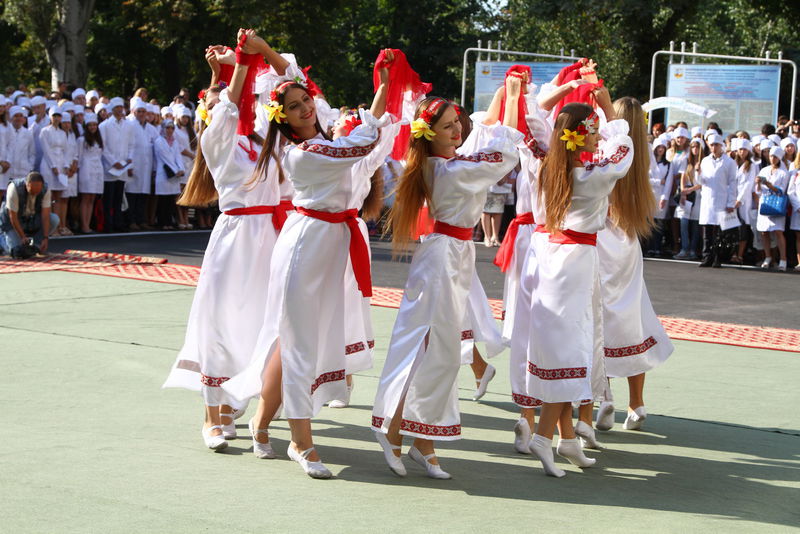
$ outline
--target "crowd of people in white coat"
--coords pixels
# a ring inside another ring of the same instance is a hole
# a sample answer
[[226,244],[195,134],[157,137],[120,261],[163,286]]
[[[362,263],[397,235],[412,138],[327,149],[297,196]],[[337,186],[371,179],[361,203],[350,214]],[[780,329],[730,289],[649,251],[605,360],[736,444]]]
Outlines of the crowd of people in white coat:
[[[800,153],[797,148],[800,137],[800,123],[781,116],[777,125],[765,124],[758,135],[752,136],[744,130],[725,134],[716,123],[710,122],[706,130],[696,126],[689,130],[687,124],[682,122],[666,127],[661,123],[654,124],[651,130],[654,160],[651,165],[651,181],[654,193],[659,202],[656,214],[657,230],[645,244],[645,254],[656,257],[665,255],[680,259],[702,259],[700,266],[719,266],[723,260],[734,264],[753,263],[766,269],[774,265],[780,270],[787,271],[787,262],[795,263],[795,258],[787,257],[787,252],[793,245],[797,254],[795,270],[800,270],[800,206]],[[787,234],[795,238],[787,243]]]
[[[497,371],[484,360],[510,348],[511,399],[521,408],[519,418],[509,422],[509,439],[519,453],[536,455],[548,475],[562,477],[551,443],[558,427],[557,455],[584,469],[596,463],[583,450],[601,447],[594,430],[613,427],[615,412],[608,379],[626,377],[630,391],[624,429],[639,430],[647,417],[643,396],[645,374],[665,361],[674,349],[653,311],[644,283],[640,240],[650,234],[656,203],[649,181],[651,163],[644,114],[635,98],[612,99],[590,60],[580,60],[551,80],[532,80],[529,67],[512,66],[487,111],[469,116],[449,100],[434,96],[398,49],[381,50],[373,72],[374,99],[369,107],[343,114],[328,105],[321,90],[288,54],[279,54],[251,30],[240,30],[236,49],[211,45],[205,52],[213,76],[199,106],[198,157],[179,204],[202,207],[217,201],[221,212],[208,243],[184,341],[164,386],[200,391],[205,403],[204,444],[215,451],[224,449],[237,432],[234,421],[254,398],[258,404],[247,426],[256,458],[276,458],[269,436],[270,423],[280,415],[288,420],[292,438],[286,453],[313,479],[333,476],[314,446],[311,420],[324,406],[347,407],[355,373],[372,367],[374,349],[387,352],[369,423],[392,473],[407,476],[403,451],[432,478],[451,479],[436,457],[435,442],[462,437],[456,375],[462,365],[471,364],[478,400]],[[396,254],[414,254],[389,346],[376,348],[370,318],[372,287],[368,230],[363,218],[380,210],[383,195],[380,176],[388,156],[403,160],[387,221]],[[517,167],[517,212],[494,261],[506,275],[503,328],[499,330],[476,272],[473,233],[490,189]]]

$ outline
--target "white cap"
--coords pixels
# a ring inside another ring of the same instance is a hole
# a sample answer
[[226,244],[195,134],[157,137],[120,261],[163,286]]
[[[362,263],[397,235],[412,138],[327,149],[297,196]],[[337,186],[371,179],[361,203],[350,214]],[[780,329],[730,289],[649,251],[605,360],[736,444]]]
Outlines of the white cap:
[[784,150],[780,147],[778,146],[774,146],[769,150],[769,155],[770,157],[774,156],[778,158],[778,159],[782,159],[785,154]]
[[57,106],[57,101],[55,100],[51,100],[47,99],[45,103],[47,111],[48,110]]
[[682,137],[689,138],[691,137],[689,132],[686,128],[682,127],[679,127],[674,129],[672,133],[673,137],[673,138]]
[[72,97],[73,101],[76,97],[82,96],[86,97],[86,91],[82,88],[76,88],[72,93]]
[[166,117],[169,114],[173,114],[172,110],[168,107],[162,107],[160,110],[162,117]]
[[714,131],[714,133],[712,134],[708,134],[706,138],[707,141],[709,145],[720,144],[720,145],[724,144],[724,142],[723,137]]
[[759,150],[761,151],[769,149],[777,145],[774,142],[768,138],[764,138],[766,139],[762,139],[759,145]]
[[27,111],[24,107],[18,106],[13,106],[9,109],[8,114],[11,118],[12,117],[17,114],[21,114],[25,117],[29,116],[28,115]]
[[57,106],[53,106],[49,111],[49,116],[53,117],[52,116],[57,114],[61,116],[62,114],[63,116],[63,112],[61,108]]
[[661,136],[660,136],[654,140],[653,145],[653,149],[654,149],[659,146],[661,146],[665,148],[668,148],[668,141]]
[[[709,137],[713,135],[719,135],[719,133],[714,129],[709,128],[705,131],[704,136],[703,134],[704,139],[708,141]],[[712,144],[714,143],[710,143],[708,144]]]
[[139,109],[142,109],[147,110],[147,105],[142,99],[138,97],[135,97],[131,99],[130,103],[130,107],[131,111],[135,111]]
[[38,95],[31,98],[31,106],[35,106],[39,105],[46,104],[46,98],[40,95]]
[[23,106],[31,107],[31,100],[24,96],[22,96],[16,99],[16,105]]
[[98,123],[98,118],[96,114],[90,112],[85,114],[84,123],[84,124],[97,123]]
[[64,102],[61,106],[62,113],[66,113],[69,112],[74,114],[75,112],[75,106],[70,102]]
[[191,110],[188,107],[184,106],[180,106],[176,111],[176,116],[181,117],[182,117],[186,116],[191,118],[192,114]]
[[691,133],[692,137],[702,134],[702,128],[698,126],[691,128]]
[[14,100],[18,97],[25,94],[21,91],[19,90],[15,90],[10,96],[10,98],[12,101]]
[[108,109],[112,110],[116,107],[123,107],[124,109],[124,100],[120,97],[114,97],[109,101],[108,108]]
[[731,141],[730,145],[730,149],[734,151],[739,150],[742,146],[742,142],[741,144],[742,139],[738,138],[733,138]]
[[0,95],[0,106],[5,105],[7,104],[7,100],[5,96],[1,94]]
[[93,89],[87,92],[86,95],[87,100],[89,100],[93,98],[99,98],[100,97],[99,92]]
[[780,143],[780,147],[785,151],[787,146],[790,145],[795,145],[796,147],[796,144],[792,138],[787,137],[787,138],[782,139]]
[[671,135],[667,133],[665,133],[658,136],[657,140],[658,140],[666,145],[668,145],[670,140],[671,140]]
[[106,106],[104,103],[100,102],[99,102],[95,105],[94,110],[94,112],[97,114],[101,113],[99,112],[105,110],[106,110]]
[[147,111],[151,113],[158,114],[160,114],[160,109],[157,104],[148,104]]
[[161,124],[162,129],[164,129],[168,127],[173,127],[174,129],[175,125],[174,122],[170,119],[165,119]]
[[737,150],[740,149],[745,149],[751,152],[752,154],[753,150],[753,147],[751,141],[745,138],[740,138],[739,141],[739,146]]
[[697,144],[701,146],[701,148],[705,148],[706,145],[703,139],[701,138],[694,138],[690,140],[690,145],[693,144]]
[[775,145],[779,145],[781,142],[781,138],[779,135],[775,134],[772,134],[768,136],[768,139],[772,141]]
[[765,137],[765,136],[758,134],[760,135],[753,136],[751,139],[751,143],[755,146],[759,144]]

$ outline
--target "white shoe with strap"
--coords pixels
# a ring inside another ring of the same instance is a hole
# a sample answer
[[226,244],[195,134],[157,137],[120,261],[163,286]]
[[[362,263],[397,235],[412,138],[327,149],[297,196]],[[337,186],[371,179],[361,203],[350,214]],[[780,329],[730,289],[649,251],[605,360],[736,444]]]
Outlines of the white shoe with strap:
[[400,457],[395,455],[393,451],[402,449],[400,445],[395,445],[388,441],[388,437],[383,432],[375,431],[375,438],[382,447],[385,459],[391,471],[398,476],[403,477],[407,475],[406,469]]
[[222,423],[221,425],[224,438],[227,440],[237,439],[237,435],[235,422],[235,412],[233,413],[220,413],[220,418],[230,418],[232,423],[228,424]]
[[253,444],[253,451],[255,456],[260,459],[273,459],[277,457],[269,441],[262,443],[256,439],[256,434],[265,434],[269,437],[269,433],[267,429],[255,429],[252,418],[248,422],[248,429],[249,429]]
[[351,395],[353,389],[353,385],[348,385],[346,395],[344,399],[338,399],[330,401],[328,405],[330,408],[334,408],[339,409],[348,407],[350,403]]
[[429,459],[435,457],[435,453],[424,455],[413,445],[408,451],[408,456],[413,460],[426,469],[427,476],[431,478],[444,480],[453,478],[451,475],[443,470],[440,465],[429,462]]
[[207,428],[203,426],[202,431],[202,435],[206,447],[215,451],[219,451],[227,448],[228,444],[223,435],[211,435],[211,432],[216,429],[222,430],[221,425],[215,425]]
[[313,478],[322,479],[328,479],[332,477],[331,471],[320,461],[309,461],[308,457],[315,449],[312,447],[302,452],[297,452],[291,443],[288,448],[288,456],[293,460],[299,463],[307,475]]
[[481,378],[477,382],[477,386],[473,398],[474,401],[481,399],[485,394],[487,390],[489,382],[493,379],[496,373],[495,367],[490,364],[488,364]]

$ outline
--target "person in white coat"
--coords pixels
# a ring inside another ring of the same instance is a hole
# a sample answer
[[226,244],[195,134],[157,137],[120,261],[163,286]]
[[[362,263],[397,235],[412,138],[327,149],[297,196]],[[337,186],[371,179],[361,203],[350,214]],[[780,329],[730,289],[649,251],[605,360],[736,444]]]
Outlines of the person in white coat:
[[181,191],[180,181],[186,173],[181,153],[180,144],[175,136],[175,123],[169,119],[161,123],[162,133],[154,142],[155,164],[155,193],[157,197],[157,208],[156,223],[162,230],[175,230],[174,221],[176,217],[176,200]]
[[654,155],[655,163],[649,170],[649,178],[652,191],[656,201],[656,207],[654,215],[654,229],[648,240],[647,255],[657,257],[661,255],[661,246],[663,237],[667,224],[667,215],[673,189],[673,180],[674,176],[673,165],[679,165],[680,161],[669,162],[666,157],[667,145],[665,141],[659,138],[654,141],[652,150]]
[[[43,128],[39,135],[42,152],[41,173],[51,193],[54,213],[58,211],[62,195],[68,185],[68,172],[72,161],[67,161],[68,155],[68,136],[61,126],[63,111],[58,107],[52,107],[49,112],[51,124]],[[58,220],[61,224],[61,216]]]
[[742,264],[745,251],[749,238],[750,231],[752,200],[756,176],[758,172],[758,167],[753,160],[753,150],[751,142],[747,139],[741,138],[734,138],[731,143],[731,148],[735,155],[735,159],[738,166],[737,177],[737,197],[735,206],[740,223],[739,230],[739,244],[737,252],[733,255],[730,261],[735,264]]
[[[176,126],[175,135],[181,147],[181,154],[186,172],[181,181],[181,189],[183,190],[188,180],[188,176],[191,174],[197,148],[197,138],[193,127],[191,110],[183,105],[175,106],[175,124]],[[177,228],[180,230],[191,230],[193,227],[188,220],[188,208],[181,206],[177,206]]]
[[769,269],[772,263],[771,234],[776,236],[780,257],[778,267],[782,272],[787,270],[786,242],[784,234],[785,224],[785,213],[773,215],[761,214],[768,195],[786,196],[789,185],[789,173],[782,169],[784,152],[779,146],[773,146],[769,153],[770,166],[761,169],[756,179],[755,193],[759,198],[759,209],[757,221],[757,230],[762,233],[762,239],[764,246],[765,258],[761,265],[762,269]]
[[148,105],[142,101],[131,99],[132,115],[128,120],[135,131],[133,154],[133,172],[132,179],[125,184],[125,192],[128,203],[129,228],[133,231],[152,229],[146,224],[146,212],[147,198],[152,192],[152,182],[154,174],[154,144],[159,135],[158,129],[146,121]]
[[97,114],[87,113],[84,119],[85,130],[83,136],[78,139],[78,154],[79,160],[78,183],[78,192],[80,196],[80,232],[84,234],[93,233],[90,224],[96,196],[103,193],[104,185],[104,171],[102,158],[103,150],[103,140],[99,130]]
[[48,116],[47,101],[44,96],[34,96],[31,100],[31,114],[27,120],[27,127],[31,132],[33,136],[35,145],[36,157],[34,165],[34,170],[39,171],[43,154],[40,142],[40,131],[49,124],[50,120]]
[[7,133],[6,155],[5,157],[9,164],[8,170],[0,175],[0,200],[3,196],[9,181],[26,177],[34,168],[36,155],[35,143],[33,137],[33,133],[27,129],[27,113],[23,107],[13,105],[9,110],[8,114],[10,118],[10,127]]
[[798,172],[798,166],[800,166],[800,160],[796,159],[792,166],[794,173],[790,178],[790,182],[787,191],[792,209],[790,221],[790,230],[794,231],[796,238],[797,264],[794,268],[795,271],[800,271],[800,172]]
[[105,171],[103,196],[104,232],[126,231],[122,214],[122,205],[125,186],[125,182],[133,176],[133,162],[135,142],[135,134],[133,125],[125,119],[124,101],[119,97],[115,97],[110,100],[108,106],[111,110],[112,115],[100,124],[99,128],[104,142],[103,157]]
[[702,187],[700,191],[701,201],[701,206],[699,223],[702,229],[703,241],[703,257],[699,267],[721,267],[720,251],[721,247],[721,235],[720,220],[725,214],[734,212],[737,198],[737,167],[735,161],[724,152],[724,142],[722,136],[716,133],[709,133],[707,137],[711,153],[702,160],[698,177],[698,182]]
[[[7,152],[8,136],[11,126],[9,108],[10,102],[8,102],[4,95],[0,94],[0,184],[3,190],[6,188],[8,181],[8,172],[11,166]],[[1,193],[0,198],[2,198]]]

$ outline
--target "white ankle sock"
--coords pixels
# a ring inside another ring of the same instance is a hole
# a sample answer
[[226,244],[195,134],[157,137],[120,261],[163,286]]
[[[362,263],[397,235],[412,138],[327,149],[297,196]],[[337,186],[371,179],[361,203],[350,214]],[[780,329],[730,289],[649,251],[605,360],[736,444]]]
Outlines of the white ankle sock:
[[580,444],[576,438],[571,439],[560,439],[557,448],[557,453],[568,460],[572,464],[582,468],[591,467],[596,461],[596,459],[586,457],[583,452]]
[[567,475],[564,471],[556,467],[552,449],[552,440],[538,434],[534,434],[530,443],[531,452],[539,458],[542,464],[544,470],[547,475],[559,478]]

